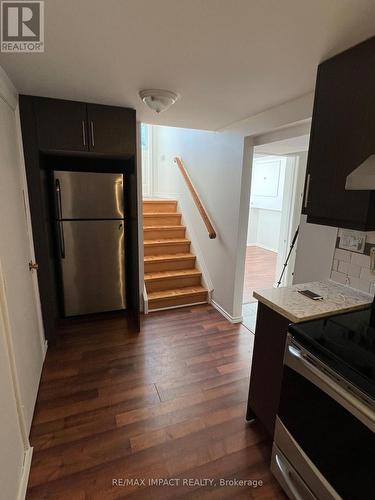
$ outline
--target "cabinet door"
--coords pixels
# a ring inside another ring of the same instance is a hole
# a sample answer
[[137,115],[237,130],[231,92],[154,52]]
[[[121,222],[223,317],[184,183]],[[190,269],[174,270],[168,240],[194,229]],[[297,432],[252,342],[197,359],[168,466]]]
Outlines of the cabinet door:
[[88,114],[88,123],[90,135],[90,151],[103,154],[125,156],[134,155],[136,147],[136,132],[135,111],[131,109],[92,104],[87,104]]
[[281,387],[283,368],[283,361],[286,337],[288,328],[290,321],[272,310],[260,302],[258,308],[254,347],[253,351],[249,393],[247,411],[247,419],[250,420],[256,416],[271,436],[273,436],[276,416],[279,402]]
[[88,151],[88,136],[87,123],[86,104],[79,102],[45,98],[34,98],[34,107],[36,118],[39,148],[41,151]]
[[375,37],[319,65],[308,160],[304,211],[308,216],[308,222],[315,222],[361,229],[371,228],[370,216],[372,209],[372,195],[370,191],[345,191],[346,177],[370,155],[374,153],[375,143]]

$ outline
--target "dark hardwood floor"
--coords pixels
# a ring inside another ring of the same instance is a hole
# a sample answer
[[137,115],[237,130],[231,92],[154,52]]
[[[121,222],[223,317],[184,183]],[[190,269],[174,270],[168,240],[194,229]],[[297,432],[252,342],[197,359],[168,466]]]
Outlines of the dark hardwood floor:
[[[47,354],[31,434],[34,451],[27,498],[73,500],[127,498],[218,498],[285,499],[270,472],[268,465],[271,444],[257,424],[249,426],[245,421],[246,404],[253,336],[243,325],[232,325],[209,305],[156,313],[144,316],[141,334],[129,333],[125,318],[105,317],[94,322],[77,320],[64,327],[58,346],[50,349]],[[264,484],[255,488],[230,485],[219,488],[219,480],[242,479],[261,480]],[[150,478],[175,478],[179,486],[147,486]],[[113,480],[145,479],[146,485],[115,486]],[[191,486],[182,483],[186,479],[212,479],[217,485],[196,484]]]

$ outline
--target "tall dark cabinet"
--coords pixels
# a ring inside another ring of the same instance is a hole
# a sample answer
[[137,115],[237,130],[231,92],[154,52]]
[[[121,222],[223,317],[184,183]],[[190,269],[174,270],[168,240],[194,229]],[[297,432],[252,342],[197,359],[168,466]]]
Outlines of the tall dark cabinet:
[[124,193],[126,217],[125,232],[126,236],[125,259],[127,279],[127,315],[134,329],[139,331],[139,310],[138,224],[137,175],[136,146],[136,114],[132,109],[79,102],[20,95],[20,111],[22,135],[36,259],[39,265],[38,279],[45,332],[50,343],[56,340],[57,331],[56,327],[61,317],[61,309],[59,305],[59,279],[56,267],[54,228],[52,221],[52,205],[50,185],[52,170],[56,169],[78,171],[109,172],[118,172],[124,175]]
[[320,64],[318,68],[306,178],[304,206],[303,210],[307,217],[307,222],[364,230],[375,230],[375,191],[345,191],[346,177],[375,151],[375,37],[374,37]]

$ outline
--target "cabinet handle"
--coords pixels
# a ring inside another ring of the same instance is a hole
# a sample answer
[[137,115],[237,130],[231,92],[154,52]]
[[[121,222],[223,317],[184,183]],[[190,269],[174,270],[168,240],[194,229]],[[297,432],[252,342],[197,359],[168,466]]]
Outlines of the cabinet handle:
[[304,204],[304,208],[307,208],[308,203],[309,199],[309,192],[311,176],[309,173],[307,176],[306,186],[305,197]]
[[95,141],[94,130],[94,126],[93,121],[90,122],[91,128],[91,134],[92,146],[94,149],[95,145]]
[[85,126],[85,122],[86,121],[82,120],[82,133],[83,145],[86,146],[86,135]]

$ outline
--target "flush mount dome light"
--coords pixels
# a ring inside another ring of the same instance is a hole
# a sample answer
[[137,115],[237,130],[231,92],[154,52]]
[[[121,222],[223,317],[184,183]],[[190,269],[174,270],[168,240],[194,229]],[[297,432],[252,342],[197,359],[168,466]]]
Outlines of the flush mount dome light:
[[146,105],[157,113],[160,113],[164,111],[174,104],[178,99],[179,95],[173,92],[165,90],[147,89],[139,92],[139,96]]

